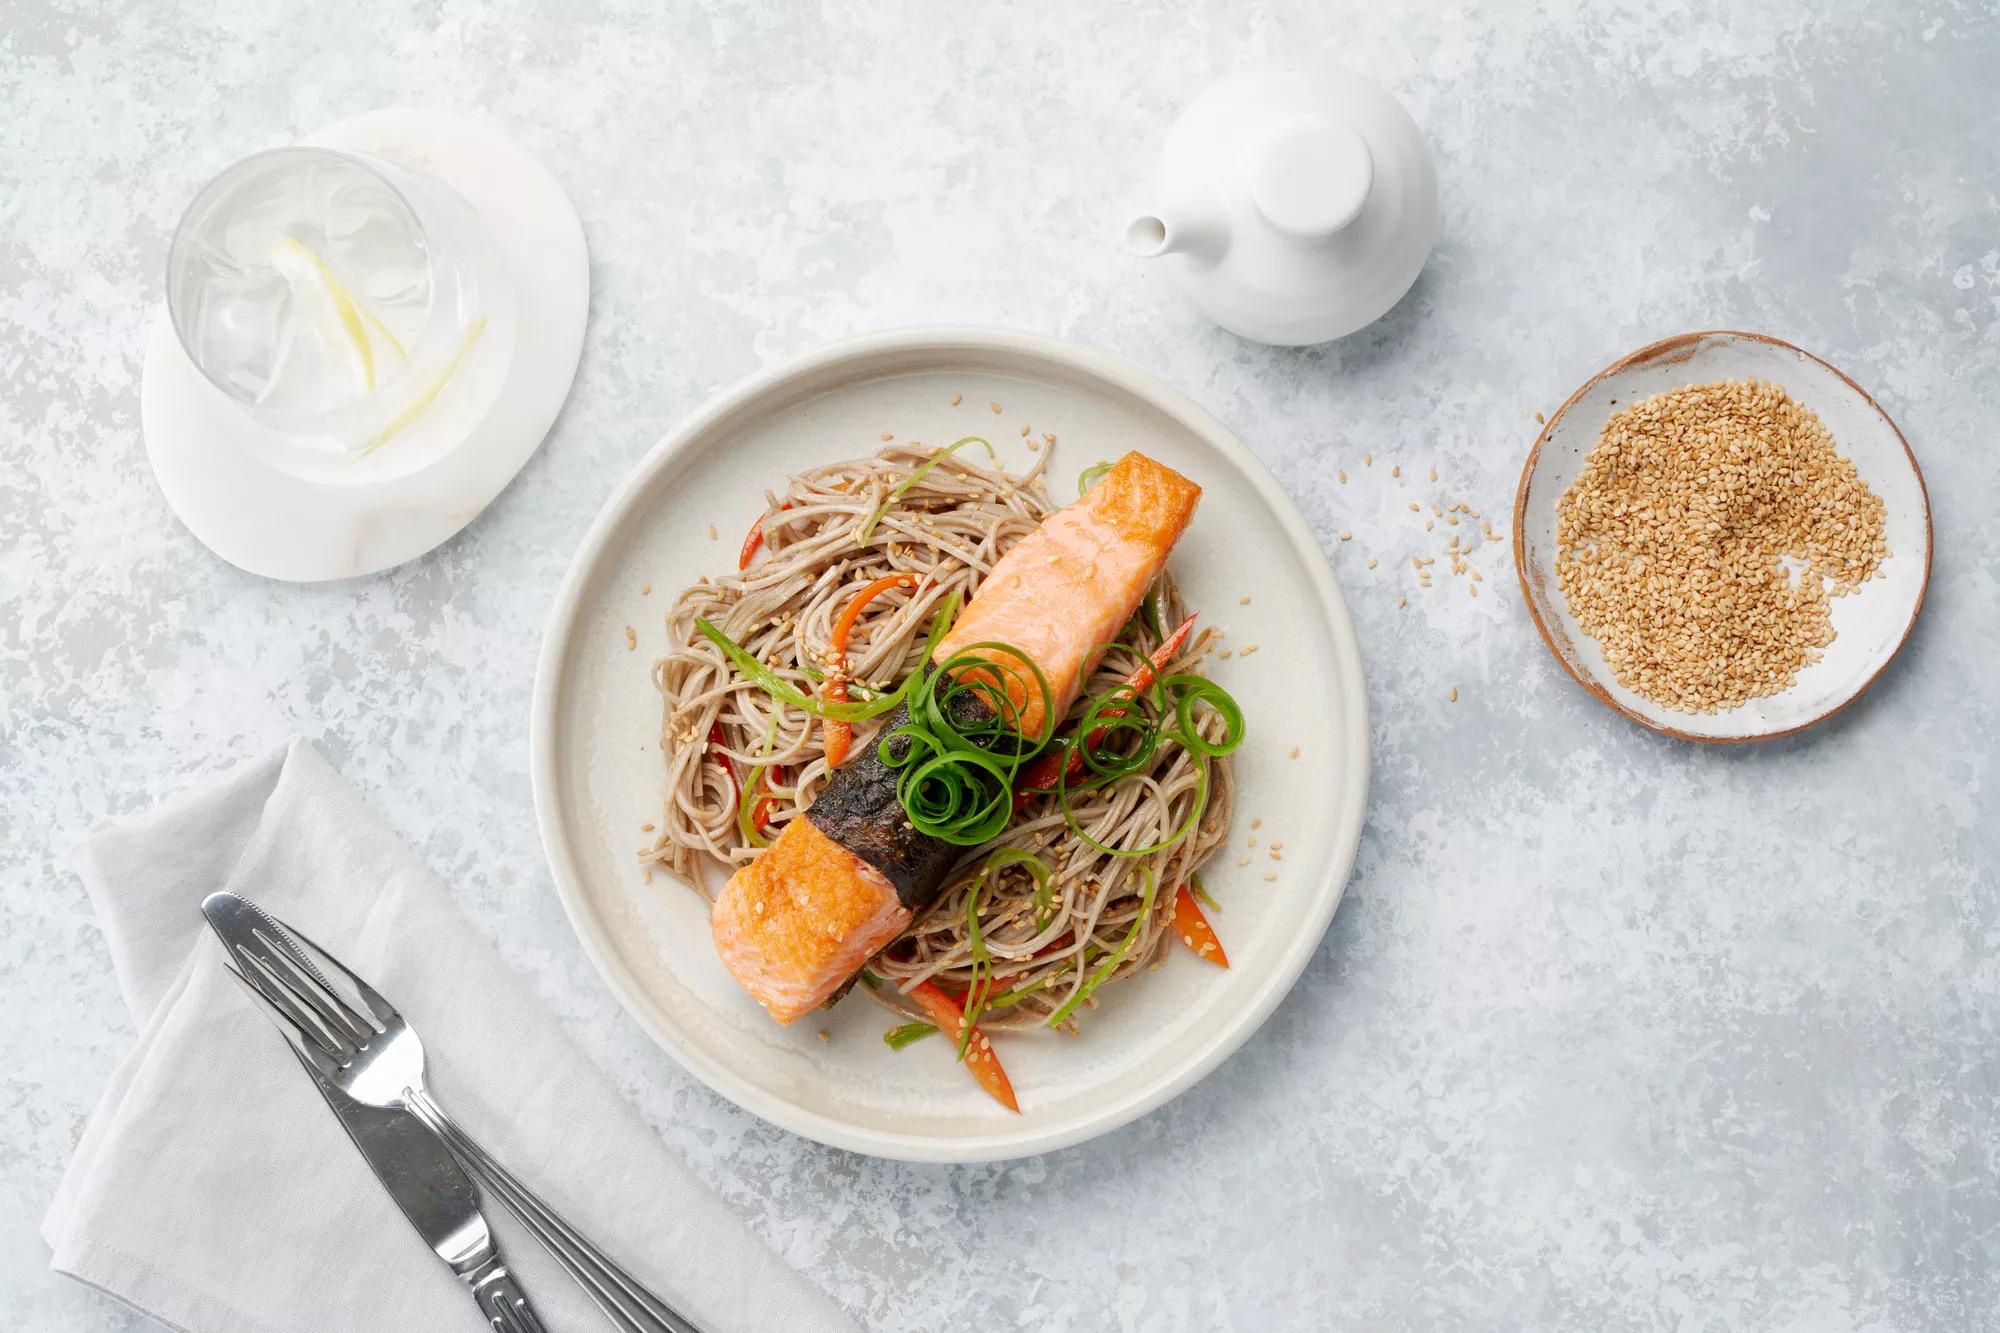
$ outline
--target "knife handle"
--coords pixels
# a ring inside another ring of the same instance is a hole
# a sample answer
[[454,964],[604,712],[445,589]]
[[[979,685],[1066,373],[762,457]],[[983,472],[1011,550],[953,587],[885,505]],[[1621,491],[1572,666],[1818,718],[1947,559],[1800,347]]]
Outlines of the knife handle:
[[543,1325],[513,1277],[496,1256],[464,1276],[473,1296],[490,1328],[499,1333],[546,1333]]

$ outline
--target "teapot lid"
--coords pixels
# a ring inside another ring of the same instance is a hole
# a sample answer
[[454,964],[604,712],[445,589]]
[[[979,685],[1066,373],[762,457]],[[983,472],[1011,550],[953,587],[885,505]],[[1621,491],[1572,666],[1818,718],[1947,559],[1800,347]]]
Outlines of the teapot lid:
[[1250,189],[1259,214],[1274,226],[1292,236],[1307,239],[1333,234],[1353,221],[1364,207],[1373,183],[1373,161],[1365,141],[1350,124],[1315,113],[1288,119],[1271,132],[1255,162]]
[[1190,297],[1210,318],[1245,337],[1282,345],[1303,345],[1343,336],[1379,318],[1408,291],[1431,250],[1437,227],[1436,174],[1421,134],[1403,107],[1378,85],[1350,71],[1333,67],[1316,75],[1281,68],[1233,75],[1208,89],[1180,116],[1163,149],[1156,184],[1158,207],[1127,224],[1126,248],[1142,256],[1168,255]]

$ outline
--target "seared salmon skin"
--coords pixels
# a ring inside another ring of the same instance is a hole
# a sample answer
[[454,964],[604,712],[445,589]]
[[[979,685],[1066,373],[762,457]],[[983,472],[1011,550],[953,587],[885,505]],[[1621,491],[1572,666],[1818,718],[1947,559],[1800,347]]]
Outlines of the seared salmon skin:
[[[834,772],[817,802],[727,882],[712,908],[712,928],[719,955],[733,976],[780,1024],[789,1024],[827,1001],[934,900],[949,870],[966,850],[911,828],[896,794],[897,774],[870,743]],[[1052,714],[1060,720],[1081,688],[1080,671],[1092,650],[1115,639],[1155,579],[1194,513],[1201,489],[1174,471],[1134,451],[1119,459],[1086,496],[1049,518],[998,562],[937,649],[938,663],[980,642],[1002,642],[1030,657],[1049,684]],[[1040,691],[1008,654],[972,651],[995,663],[1018,712],[1015,723],[1025,735],[1038,735],[1046,720]],[[907,720],[906,708],[886,718],[883,735]]]
[[[1053,713],[1060,719],[1081,688],[1081,669],[1092,650],[1115,639],[1159,574],[1193,514],[1202,490],[1180,474],[1137,452],[1127,452],[1084,497],[1047,519],[1038,530],[1019,541],[997,564],[936,651],[940,663],[977,642],[1002,642],[1027,655],[1040,668],[1053,697]],[[1007,654],[980,653],[1002,667],[1008,693],[1020,711],[1017,728],[1025,735],[1038,735],[1044,720],[1040,691]]]
[[887,879],[804,818],[794,818],[766,850],[732,876],[713,905],[712,928],[717,950],[726,967],[779,1024],[788,1024],[826,1002],[871,957],[903,931],[913,917]]

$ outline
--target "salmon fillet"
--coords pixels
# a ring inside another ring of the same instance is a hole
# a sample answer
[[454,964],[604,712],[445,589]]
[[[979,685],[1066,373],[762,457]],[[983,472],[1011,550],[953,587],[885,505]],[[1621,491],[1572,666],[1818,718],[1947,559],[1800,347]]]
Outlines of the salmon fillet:
[[871,957],[903,931],[912,918],[887,879],[805,819],[790,820],[770,846],[732,876],[713,905],[711,923],[717,951],[728,970],[780,1024],[788,1024],[824,1004]]
[[[1087,495],[1049,518],[1000,560],[936,651],[940,662],[976,642],[1004,642],[1029,656],[1041,670],[1051,692],[1053,713],[1060,719],[1081,688],[1080,672],[1090,651],[1115,639],[1167,562],[1168,555],[1191,519],[1202,490],[1187,478],[1135,451],[1121,457]],[[1018,729],[1035,736],[1043,725],[1042,697],[1031,679],[1022,681],[1019,663],[1004,653],[980,652],[1001,667],[1008,695],[1021,710]]]
[[[732,876],[713,905],[712,928],[718,953],[728,969],[777,1022],[787,1025],[826,1002],[933,901],[946,872],[963,850],[910,827],[896,795],[897,775],[869,745],[835,772],[806,817],[791,819],[770,846]],[[1135,451],[1117,461],[1088,495],[1049,518],[1001,559],[940,645],[939,661],[976,642],[1005,642],[1029,656],[1045,675],[1059,719],[1081,689],[1080,671],[1091,650],[1114,639],[1158,575],[1196,508],[1200,487]],[[1022,732],[1034,736],[1044,724],[1043,702],[1033,682],[1002,671]],[[1020,664],[1006,654],[981,653],[1018,673]],[[906,708],[887,719],[887,732],[908,719]]]

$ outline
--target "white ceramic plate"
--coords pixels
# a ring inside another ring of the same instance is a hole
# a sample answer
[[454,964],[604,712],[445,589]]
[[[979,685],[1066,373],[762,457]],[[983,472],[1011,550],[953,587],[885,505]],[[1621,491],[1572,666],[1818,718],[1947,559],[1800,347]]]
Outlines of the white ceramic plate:
[[[728,390],[656,446],[605,506],[572,564],[550,620],[535,683],[532,765],[539,827],[563,904],[590,957],[629,1012],[691,1073],[748,1111],[820,1142],[874,1155],[936,1161],[992,1160],[1071,1145],[1127,1122],[1187,1088],[1232,1052],[1273,1010],[1316,949],[1342,894],[1361,830],[1369,765],[1362,666],[1346,608],[1316,539],[1269,473],[1235,437],[1187,399],[1110,357],[1030,335],[981,329],[926,329],[874,335],[818,350]],[[997,1043],[1024,1109],[1018,1117],[997,1107],[935,1041],[892,1052],[880,1039],[892,1016],[859,994],[788,1029],[775,1026],[722,969],[711,944],[705,899],[661,871],[645,884],[635,856],[661,800],[660,707],[648,668],[664,644],[663,612],[676,591],[701,575],[728,572],[765,491],[812,464],[873,452],[883,432],[935,444],[983,433],[1017,471],[1030,461],[1021,425],[1059,436],[1050,489],[1062,498],[1086,465],[1138,447],[1198,481],[1206,495],[1173,563],[1189,601],[1236,646],[1259,641],[1261,652],[1217,664],[1216,673],[1244,706],[1250,737],[1238,754],[1238,847],[1258,816],[1260,843],[1284,842],[1283,863],[1230,850],[1203,877],[1223,906],[1215,923],[1234,966],[1225,971],[1181,953],[1159,970],[1106,990],[1078,1036],[1005,1034]],[[627,651],[625,626],[637,628],[638,651]]]
[[[1643,725],[1683,739],[1722,743],[1769,739],[1791,733],[1831,716],[1866,690],[1908,638],[1924,599],[1931,567],[1932,535],[1927,493],[1917,463],[1898,429],[1867,393],[1837,369],[1790,344],[1758,334],[1709,330],[1681,335],[1642,348],[1593,377],[1549,419],[1524,468],[1515,506],[1515,561],[1523,593],[1542,636],[1563,667],[1597,699]],[[1612,677],[1598,643],[1582,632],[1559,590],[1556,572],[1556,504],[1579,475],[1606,422],[1622,405],[1690,384],[1753,378],[1777,384],[1820,417],[1838,448],[1885,504],[1885,533],[1892,555],[1882,566],[1884,577],[1830,603],[1836,641],[1784,691],[1712,715],[1670,710],[1622,686]]]

